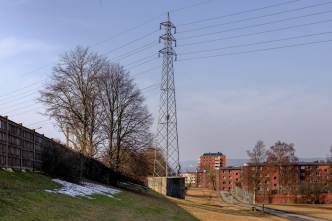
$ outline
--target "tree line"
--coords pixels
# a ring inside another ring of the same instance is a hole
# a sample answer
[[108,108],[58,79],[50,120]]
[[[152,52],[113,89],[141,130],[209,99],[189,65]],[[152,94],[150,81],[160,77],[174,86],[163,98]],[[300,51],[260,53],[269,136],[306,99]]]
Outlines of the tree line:
[[[147,163],[144,157],[144,149],[151,146],[152,136],[150,130],[152,123],[152,117],[147,108],[144,97],[141,91],[137,86],[127,70],[119,64],[113,63],[105,57],[91,51],[87,48],[77,47],[75,49],[67,52],[63,55],[53,69],[52,76],[41,91],[39,101],[45,105],[46,109],[45,114],[55,121],[57,126],[65,137],[67,146],[68,146],[84,156],[97,159],[103,162],[108,166],[116,171],[121,171],[135,174],[148,172],[142,168],[141,171],[137,171],[140,167],[134,165],[138,164],[143,165]],[[85,162],[81,162],[81,168]]]

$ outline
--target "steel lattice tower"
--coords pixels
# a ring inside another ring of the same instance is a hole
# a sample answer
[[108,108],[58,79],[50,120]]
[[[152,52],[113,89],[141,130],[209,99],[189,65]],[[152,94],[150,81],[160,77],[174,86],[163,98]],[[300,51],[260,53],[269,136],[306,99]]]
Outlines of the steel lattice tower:
[[176,100],[174,76],[174,67],[173,63],[176,59],[176,53],[173,47],[173,43],[176,48],[176,40],[174,37],[172,32],[176,33],[176,27],[170,20],[169,12],[167,21],[160,23],[160,29],[164,29],[164,34],[159,37],[159,42],[163,42],[164,46],[159,52],[162,56],[162,66],[161,87],[159,115],[156,138],[155,160],[154,165],[154,176],[178,176],[180,171],[179,156],[178,136],[177,121]]

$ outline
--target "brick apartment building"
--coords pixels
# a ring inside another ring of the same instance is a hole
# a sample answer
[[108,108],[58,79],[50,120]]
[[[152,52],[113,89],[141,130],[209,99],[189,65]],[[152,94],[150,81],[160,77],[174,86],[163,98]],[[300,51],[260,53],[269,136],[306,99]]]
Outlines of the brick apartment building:
[[[316,184],[320,184],[322,189],[326,188],[327,189],[331,183],[332,179],[332,171],[331,164],[324,162],[299,162],[286,165],[280,167],[276,165],[268,165],[266,164],[259,166],[260,174],[260,181],[257,190],[259,194],[265,192],[274,194],[278,193],[282,193],[287,194],[295,192],[300,192],[307,185]],[[250,181],[250,177],[254,170],[255,166],[250,165],[246,165],[241,167],[241,174],[242,178],[241,183],[241,187],[245,190],[249,191],[252,187],[253,184]]]
[[[320,196],[319,202],[332,202],[332,164],[325,162],[298,162],[282,166],[263,164],[259,166],[260,174],[260,181],[256,191],[257,195],[256,198],[257,202],[271,202],[275,203],[294,202],[304,202],[308,201],[305,194],[310,195],[314,198],[315,192]],[[209,188],[233,192],[237,189],[241,188],[244,192],[252,192],[253,188],[252,177],[256,166],[248,164],[238,167],[227,167],[226,162],[226,156],[221,153],[205,153],[200,157],[199,168],[196,173],[196,187]]]
[[196,174],[196,184],[198,187],[209,188],[214,188],[222,190],[231,191],[233,190],[238,182],[240,182],[241,168],[239,167],[226,167],[226,156],[220,152],[216,153],[205,153],[200,157],[199,164],[199,169]]
[[223,154],[219,152],[215,153],[204,153],[200,158],[199,163],[199,167],[201,171],[206,170],[216,169],[217,170],[221,168],[226,167],[226,156]]

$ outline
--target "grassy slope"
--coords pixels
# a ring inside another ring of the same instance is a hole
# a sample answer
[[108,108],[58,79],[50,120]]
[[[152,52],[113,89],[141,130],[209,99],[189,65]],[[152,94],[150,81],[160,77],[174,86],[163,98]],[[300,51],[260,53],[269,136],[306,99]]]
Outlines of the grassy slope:
[[76,198],[54,193],[48,193],[43,190],[48,189],[53,189],[59,187],[46,176],[25,172],[8,172],[0,169],[0,221],[50,221],[69,220],[73,221],[84,220],[88,220],[109,221],[114,220],[118,221],[133,220],[137,221],[154,220],[194,221],[198,220],[170,201],[156,194],[145,195],[124,191],[118,194],[113,198],[97,195],[92,197],[96,199],[80,198]]

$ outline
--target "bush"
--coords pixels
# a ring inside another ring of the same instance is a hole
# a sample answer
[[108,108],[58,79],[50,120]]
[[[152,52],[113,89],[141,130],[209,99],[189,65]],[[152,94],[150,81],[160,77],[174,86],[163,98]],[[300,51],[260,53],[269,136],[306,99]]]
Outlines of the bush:
[[99,161],[85,156],[63,146],[59,145],[48,149],[44,149],[43,154],[42,171],[51,176],[52,177],[56,177],[72,182],[78,183],[83,178],[102,183],[117,186],[119,182],[129,182],[137,184],[143,184],[143,182],[135,178],[130,177],[119,172],[116,172]]
[[81,163],[79,159],[76,154],[63,148],[55,147],[51,147],[53,148],[45,149],[44,148],[42,160],[43,158],[42,167],[42,171],[53,177],[56,177],[64,179],[68,181],[75,182],[79,182],[80,180],[80,167]]

